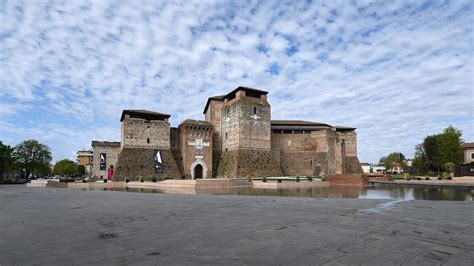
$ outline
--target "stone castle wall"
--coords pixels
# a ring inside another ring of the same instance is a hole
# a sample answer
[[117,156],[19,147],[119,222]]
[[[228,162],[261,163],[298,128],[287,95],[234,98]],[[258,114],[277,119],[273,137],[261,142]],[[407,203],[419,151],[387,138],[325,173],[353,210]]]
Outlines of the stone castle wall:
[[170,125],[167,119],[163,120],[156,120],[148,121],[144,119],[135,118],[131,118],[127,115],[124,119],[122,123],[121,133],[122,141],[122,147],[133,148],[147,148],[170,149]]
[[123,148],[118,157],[117,165],[118,165],[113,177],[114,181],[123,181],[128,178],[131,181],[138,181],[141,176],[147,181],[151,181],[153,177],[160,179],[181,179],[181,175],[173,155],[170,149],[166,150],[160,150],[164,167],[162,173],[155,173],[154,164],[154,159],[155,149],[145,148]]
[[213,125],[214,130],[213,131],[212,145],[213,149],[212,156],[213,160],[212,165],[212,171],[213,177],[216,177],[218,170],[218,166],[220,161],[222,149],[222,130],[221,126],[222,122],[221,120],[222,118],[221,114],[224,103],[224,100],[211,100],[209,106],[205,115],[205,120]]
[[330,160],[329,153],[329,145],[327,141],[327,134],[333,133],[329,130],[324,129],[316,131],[312,131],[304,134],[292,134],[272,133],[272,152],[274,157],[281,169],[284,175],[291,176],[303,175],[307,176],[324,175],[333,173],[333,169],[329,166],[328,161]]
[[[92,145],[93,151],[92,177],[95,177],[101,179],[107,179],[108,175],[107,169],[112,165],[115,167],[117,166],[118,155],[120,152],[120,142],[98,142],[94,141]],[[100,154],[105,152],[106,156],[106,170],[100,170]]]
[[225,100],[222,110],[222,150],[219,162],[217,174],[218,177],[237,177],[260,176],[278,176],[283,175],[271,152],[271,108],[267,101],[266,95],[255,97],[246,96],[245,91],[238,91],[233,99]]
[[211,178],[213,175],[213,132],[213,125],[204,121],[186,121],[180,125],[180,150],[182,162],[183,175],[185,179],[192,179],[194,174],[194,168],[199,164],[204,168],[205,172],[203,175],[204,178]]
[[183,164],[183,160],[180,148],[180,132],[179,128],[172,127],[170,130],[170,142],[171,150],[175,160],[180,173],[180,176],[183,177],[184,175]]
[[356,173],[361,173],[363,172],[358,159],[357,154],[357,148],[356,135],[355,131],[337,131],[336,134],[335,152],[336,172],[337,174]]

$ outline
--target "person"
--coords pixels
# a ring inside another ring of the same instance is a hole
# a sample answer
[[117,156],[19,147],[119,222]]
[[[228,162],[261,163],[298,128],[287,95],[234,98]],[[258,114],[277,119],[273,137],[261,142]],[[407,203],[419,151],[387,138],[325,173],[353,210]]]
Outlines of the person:
[[114,167],[115,166],[111,165],[108,170],[108,180],[112,180],[113,175],[114,171]]

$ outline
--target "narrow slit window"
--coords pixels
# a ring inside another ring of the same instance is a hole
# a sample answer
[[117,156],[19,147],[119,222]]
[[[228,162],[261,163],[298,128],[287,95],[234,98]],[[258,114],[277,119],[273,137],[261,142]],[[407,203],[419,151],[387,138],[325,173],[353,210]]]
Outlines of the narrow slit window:
[[253,107],[253,114],[256,115],[257,111],[257,107]]
[[147,138],[147,143],[150,143],[150,138]]

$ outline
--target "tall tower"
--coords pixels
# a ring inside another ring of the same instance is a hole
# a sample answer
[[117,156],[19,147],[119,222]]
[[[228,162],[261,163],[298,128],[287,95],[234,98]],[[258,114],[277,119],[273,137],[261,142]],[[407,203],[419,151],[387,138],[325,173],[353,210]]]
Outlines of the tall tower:
[[274,159],[271,152],[271,107],[267,100],[267,96],[268,92],[246,87],[239,87],[228,94],[222,97],[223,101],[220,113],[220,134],[221,154],[218,166],[217,176],[224,177],[271,176],[280,176],[283,174]]
[[149,180],[154,177],[158,179],[173,179],[182,178],[171,151],[170,138],[170,128],[169,119],[170,115],[161,113],[144,110],[123,110],[121,118],[121,150],[118,158],[116,171],[114,175],[114,180],[123,180],[127,178],[130,180],[136,180],[142,176],[145,180]]

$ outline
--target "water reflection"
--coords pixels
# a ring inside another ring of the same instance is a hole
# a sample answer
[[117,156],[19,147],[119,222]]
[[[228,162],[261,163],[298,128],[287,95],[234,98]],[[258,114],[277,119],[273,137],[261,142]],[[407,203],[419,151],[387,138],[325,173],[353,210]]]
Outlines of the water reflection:
[[459,201],[473,201],[474,190],[468,189],[434,188],[406,187],[398,187],[378,185],[369,187],[345,186],[320,187],[306,188],[280,189],[244,188],[206,189],[161,189],[110,187],[102,189],[108,191],[120,191],[150,193],[183,194],[229,195],[243,195],[266,196],[299,197],[324,198],[346,198],[381,199],[412,200],[436,200]]

